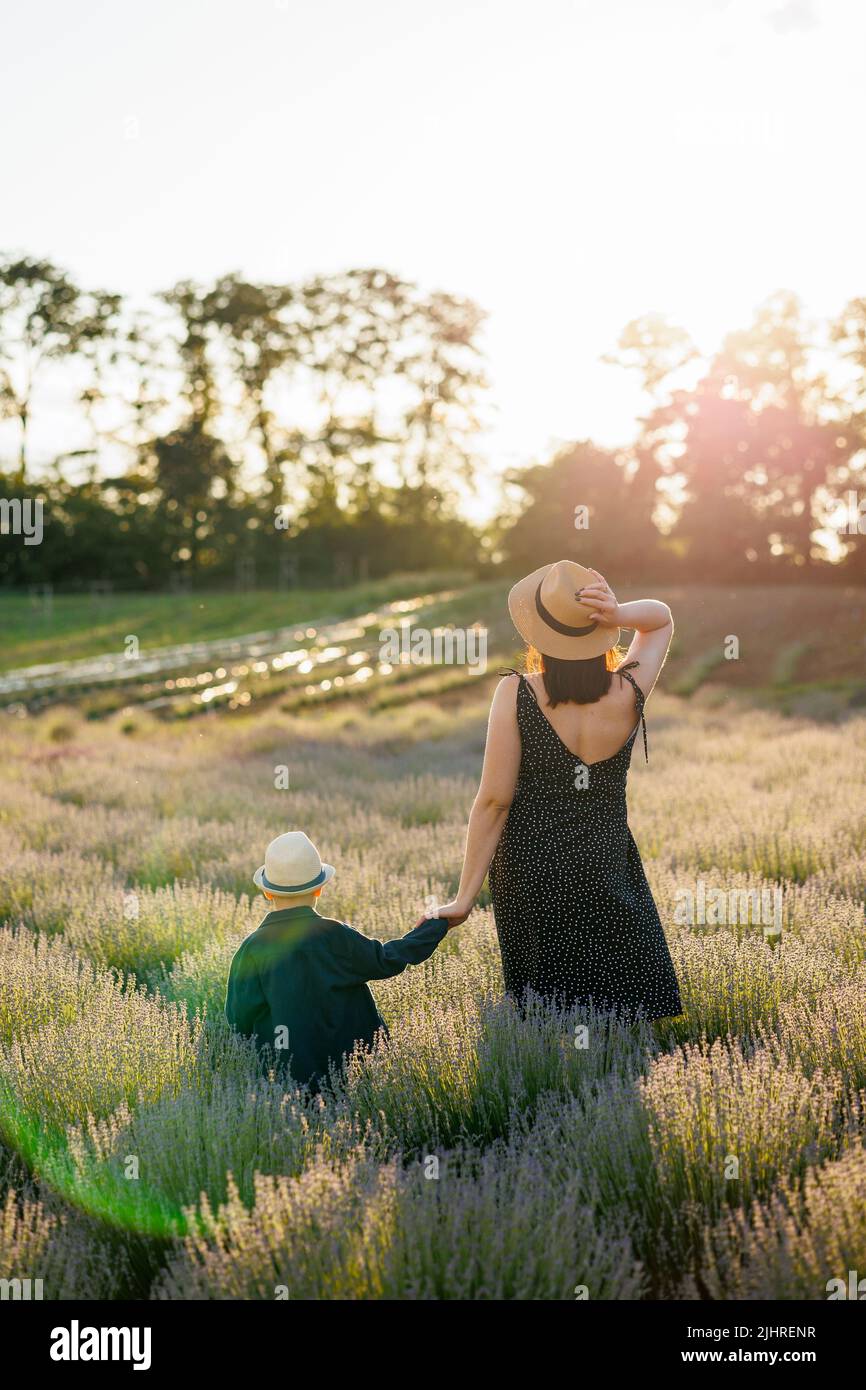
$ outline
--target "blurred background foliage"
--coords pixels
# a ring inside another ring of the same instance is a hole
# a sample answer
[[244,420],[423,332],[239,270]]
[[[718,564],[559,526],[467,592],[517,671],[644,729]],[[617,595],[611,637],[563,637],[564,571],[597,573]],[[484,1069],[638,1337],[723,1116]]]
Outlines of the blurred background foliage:
[[[620,577],[767,583],[805,577],[861,583],[866,577],[865,521],[859,510],[866,464],[866,299],[853,299],[834,323],[808,323],[794,294],[770,295],[747,328],[730,333],[713,357],[701,357],[685,330],[652,313],[630,322],[607,360],[639,375],[647,407],[632,444],[614,451],[587,440],[556,444],[544,457],[494,479],[485,467],[482,443],[490,393],[478,340],[485,313],[469,299],[429,292],[380,268],[361,268],[289,285],[254,284],[229,274],[210,286],[184,281],[156,297],[147,312],[127,306],[120,295],[84,289],[52,262],[9,256],[0,262],[0,410],[17,433],[17,454],[0,461],[0,484],[5,499],[44,497],[44,544],[0,547],[0,586],[15,589],[47,584],[60,591],[101,583],[121,589],[337,587],[408,571],[456,566],[483,577],[523,572],[563,555],[586,559]],[[28,444],[40,380],[61,364],[91,443],[35,468]],[[465,503],[481,490],[490,503],[488,521],[471,524]]]

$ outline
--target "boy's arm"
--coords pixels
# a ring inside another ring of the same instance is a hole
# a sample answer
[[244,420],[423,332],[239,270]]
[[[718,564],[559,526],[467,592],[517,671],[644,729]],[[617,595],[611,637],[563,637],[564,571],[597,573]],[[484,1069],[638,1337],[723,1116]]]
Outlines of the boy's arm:
[[410,964],[416,964],[428,959],[448,931],[448,921],[443,918],[432,918],[425,921],[401,938],[384,943],[368,938],[351,927],[344,925],[341,943],[344,949],[344,965],[348,973],[359,982],[388,978],[398,975]]
[[225,1013],[229,1024],[242,1034],[251,1035],[255,1030],[255,1020],[265,1006],[266,1002],[252,954],[241,946],[235,954],[231,964],[225,1006]]

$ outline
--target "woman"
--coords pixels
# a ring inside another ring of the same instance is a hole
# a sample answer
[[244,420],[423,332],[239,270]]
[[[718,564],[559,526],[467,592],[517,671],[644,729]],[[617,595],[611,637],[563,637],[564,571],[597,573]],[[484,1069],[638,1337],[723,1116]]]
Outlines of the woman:
[[[644,709],[666,657],[674,629],[669,607],[649,599],[620,605],[602,575],[568,560],[537,570],[511,589],[508,611],[528,646],[526,675],[512,672],[501,681],[492,701],[482,778],[469,820],[463,868],[456,898],[436,912],[455,924],[466,920],[488,871],[507,991],[519,998],[529,989],[566,1005],[589,1002],[658,1019],[682,1012],[678,984],[660,921],[627,820],[626,781],[633,745],[639,731],[648,757]],[[636,632],[624,663],[618,645],[620,624]]]

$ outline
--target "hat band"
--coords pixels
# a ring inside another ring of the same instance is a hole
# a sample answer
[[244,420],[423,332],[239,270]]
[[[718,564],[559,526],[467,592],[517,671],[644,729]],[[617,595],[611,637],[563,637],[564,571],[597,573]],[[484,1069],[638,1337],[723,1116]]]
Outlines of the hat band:
[[572,637],[581,637],[598,631],[597,624],[593,623],[582,627],[572,627],[560,622],[545,608],[541,599],[541,584],[540,582],[535,595],[535,603],[538,614],[546,624],[559,634]]
[[323,867],[315,878],[304,884],[289,886],[275,884],[269,880],[263,869],[262,875],[262,884],[271,891],[284,894],[295,894],[310,890],[325,881],[325,871]]

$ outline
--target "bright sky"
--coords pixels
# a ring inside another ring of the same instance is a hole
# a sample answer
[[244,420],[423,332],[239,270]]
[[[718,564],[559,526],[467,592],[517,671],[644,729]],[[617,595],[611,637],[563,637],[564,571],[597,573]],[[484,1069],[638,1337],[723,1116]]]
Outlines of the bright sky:
[[[591,436],[611,445],[629,440],[641,401],[626,372],[598,363],[630,318],[655,309],[687,327],[709,349],[776,287],[793,288],[816,314],[835,313],[850,296],[866,293],[863,264],[866,7],[861,0],[533,0],[295,0],[44,0],[6,10],[0,112],[5,140],[1,248],[52,257],[86,283],[141,296],[188,276],[204,281],[230,269],[270,280],[377,263],[418,281],[474,297],[490,314],[485,340],[498,415],[487,449],[497,468],[542,454],[552,439]],[[58,415],[46,399],[33,435],[36,454],[57,448]],[[0,438],[5,453],[14,447],[8,424]]]

